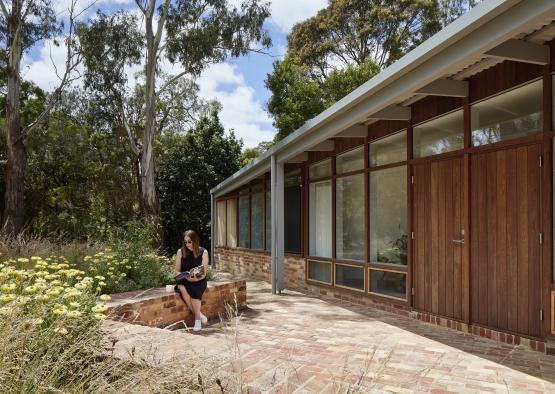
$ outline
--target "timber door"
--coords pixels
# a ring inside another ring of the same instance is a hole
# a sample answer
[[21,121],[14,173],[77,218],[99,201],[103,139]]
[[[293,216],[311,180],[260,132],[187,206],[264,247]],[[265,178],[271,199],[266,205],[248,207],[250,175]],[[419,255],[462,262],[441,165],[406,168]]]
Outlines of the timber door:
[[413,169],[412,202],[414,241],[413,239],[413,282],[414,291],[413,306],[417,309],[459,320],[463,319],[463,254],[465,246],[463,222],[465,222],[463,198],[463,184],[464,176],[462,156],[454,158],[414,165]]
[[540,337],[541,279],[541,247],[540,243],[541,221],[540,211],[541,173],[539,158],[542,149],[539,144],[471,155],[471,315],[473,323],[509,331],[529,336]]

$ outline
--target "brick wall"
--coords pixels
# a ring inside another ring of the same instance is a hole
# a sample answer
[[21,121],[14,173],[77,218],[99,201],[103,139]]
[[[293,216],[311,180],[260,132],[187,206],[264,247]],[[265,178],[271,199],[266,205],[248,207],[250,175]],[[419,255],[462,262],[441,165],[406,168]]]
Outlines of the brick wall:
[[[166,292],[165,288],[152,289],[116,294],[112,295],[112,299],[107,305],[107,314],[110,319],[154,327],[165,327],[180,322],[184,322],[189,326],[194,323],[194,317],[176,292]],[[226,305],[234,306],[236,301],[238,310],[245,308],[247,296],[245,279],[219,282],[209,282],[208,287],[203,296],[201,310],[210,320],[219,320],[221,313],[224,317],[226,313]],[[184,324],[177,324],[175,328],[180,328]]]
[[271,281],[271,256],[269,251],[256,251],[245,249],[221,247],[216,247],[214,251],[214,257],[217,268],[232,273],[232,274],[254,279],[263,280],[269,282]]

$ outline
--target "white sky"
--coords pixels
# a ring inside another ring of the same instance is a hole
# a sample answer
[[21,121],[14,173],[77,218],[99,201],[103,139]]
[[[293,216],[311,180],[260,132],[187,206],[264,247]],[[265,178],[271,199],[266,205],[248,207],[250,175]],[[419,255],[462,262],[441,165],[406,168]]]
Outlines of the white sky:
[[[247,82],[245,75],[248,75],[251,67],[260,67],[253,55],[246,64],[240,68],[230,62],[212,66],[205,70],[198,81],[201,97],[208,100],[214,98],[222,103],[220,118],[226,130],[234,129],[237,136],[242,138],[246,147],[256,146],[259,142],[271,140],[276,131],[260,97],[268,96],[266,92],[260,92],[255,89],[263,89],[261,81],[257,81],[256,88]],[[271,29],[273,41],[279,43],[272,48],[272,52],[282,56],[285,51],[285,38],[294,24],[315,14],[327,4],[327,0],[274,0],[271,5],[271,16],[269,23],[275,27]],[[45,90],[51,90],[59,83],[51,60],[51,56],[59,71],[63,70],[65,58],[65,46],[56,47],[47,42],[33,51],[32,56],[26,56],[23,61],[22,73],[24,78],[32,81]],[[134,0],[98,0],[83,16],[88,17],[94,14],[99,7],[107,12],[122,7],[134,7]],[[67,15],[67,10],[71,0],[54,0],[55,6],[60,16]],[[78,6],[79,10],[90,4],[92,0],[79,0]],[[229,0],[231,4],[238,5],[243,0]],[[161,68],[167,72],[172,70],[168,64]],[[263,73],[263,75],[271,72],[271,66]],[[130,77],[137,70],[129,70]]]

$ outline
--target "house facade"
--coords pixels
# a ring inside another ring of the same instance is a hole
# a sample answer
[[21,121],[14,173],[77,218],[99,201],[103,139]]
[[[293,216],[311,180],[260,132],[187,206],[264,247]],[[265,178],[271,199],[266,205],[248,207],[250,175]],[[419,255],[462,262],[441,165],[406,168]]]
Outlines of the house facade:
[[555,102],[555,2],[549,1],[485,1],[284,139],[212,190],[212,233],[214,262],[219,268],[270,281],[274,292],[290,288],[369,305],[506,342],[526,344],[539,351],[555,352],[554,192]]

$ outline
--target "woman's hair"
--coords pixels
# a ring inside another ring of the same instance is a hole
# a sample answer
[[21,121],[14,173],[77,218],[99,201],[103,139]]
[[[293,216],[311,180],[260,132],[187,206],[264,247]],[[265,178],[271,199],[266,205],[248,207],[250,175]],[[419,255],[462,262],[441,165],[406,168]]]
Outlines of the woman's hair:
[[185,237],[189,237],[189,238],[192,242],[192,249],[194,257],[196,258],[198,257],[200,253],[199,238],[196,232],[192,230],[188,230],[184,232],[183,237],[183,241],[184,256],[187,256],[190,252],[185,243]]

